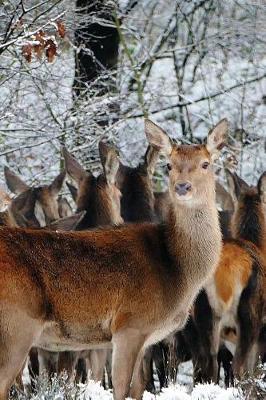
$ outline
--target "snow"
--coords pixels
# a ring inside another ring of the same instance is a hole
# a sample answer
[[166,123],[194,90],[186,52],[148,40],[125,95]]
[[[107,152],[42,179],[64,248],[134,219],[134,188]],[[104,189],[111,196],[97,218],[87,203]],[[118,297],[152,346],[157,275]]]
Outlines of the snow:
[[[214,384],[198,385],[193,389],[192,393],[189,394],[186,387],[176,384],[164,389],[161,393],[155,395],[148,392],[144,392],[143,400],[244,400],[244,398],[237,389],[229,389],[225,390]],[[76,399],[82,398],[86,400],[113,400],[112,390],[105,390],[100,384],[93,381],[91,381],[86,385],[79,385],[79,394]],[[54,393],[55,399],[60,400],[65,398],[63,393],[59,391],[58,393]],[[33,398],[37,400],[37,395]]]

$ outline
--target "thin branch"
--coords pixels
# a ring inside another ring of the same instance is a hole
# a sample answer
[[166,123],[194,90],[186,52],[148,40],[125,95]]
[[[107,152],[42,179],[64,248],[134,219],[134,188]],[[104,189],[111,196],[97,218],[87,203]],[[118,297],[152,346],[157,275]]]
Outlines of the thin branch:
[[[258,77],[250,79],[244,82],[238,83],[220,91],[212,94],[203,96],[197,99],[188,101],[186,102],[180,102],[164,107],[161,108],[157,110],[153,110],[149,111],[149,114],[155,114],[160,112],[169,110],[175,108],[180,108],[192,105],[199,102],[214,98],[222,95],[235,89],[251,83],[259,81],[265,78],[266,78],[266,73]],[[138,114],[130,115],[127,116],[129,119],[142,117],[144,116],[143,112]]]
[[37,147],[44,144],[51,142],[60,138],[66,134],[64,133],[62,133],[58,135],[40,142],[38,143],[31,144],[27,145],[23,145],[14,149],[12,149],[5,151],[1,153],[0,152],[0,157],[5,155],[13,153],[22,149]]

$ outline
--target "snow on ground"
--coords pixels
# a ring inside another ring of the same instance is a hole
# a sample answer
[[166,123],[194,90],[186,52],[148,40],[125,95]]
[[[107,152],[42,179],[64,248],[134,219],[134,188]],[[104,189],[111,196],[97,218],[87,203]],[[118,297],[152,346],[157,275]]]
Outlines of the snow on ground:
[[[145,392],[143,400],[243,400],[244,398],[241,394],[238,389],[228,389],[226,390],[218,386],[213,384],[197,385],[190,394],[187,388],[188,387],[177,384],[164,389],[161,393],[155,395],[148,392]],[[74,395],[74,399],[95,400],[113,400],[112,392],[110,390],[106,390],[98,383],[91,381],[86,385],[80,385],[78,395]],[[59,390],[57,393],[53,392],[53,399],[62,400],[68,398]],[[50,396],[43,394],[34,396],[34,400],[47,398]]]
[[[143,400],[244,400],[245,397],[239,388],[232,388],[226,389],[220,386],[213,384],[198,384],[193,389],[192,380],[192,362],[184,362],[179,367],[176,384],[172,384],[162,390],[162,392],[155,394],[150,393],[146,391],[144,394]],[[85,385],[81,384],[74,386],[73,384],[67,383],[67,376],[59,378],[53,378],[48,384],[47,377],[41,378],[38,384],[38,393],[29,398],[32,400],[68,400],[72,399],[79,400],[113,400],[112,390],[105,390],[99,383],[92,381]],[[29,383],[28,375],[24,383]],[[20,400],[26,400],[24,397]]]

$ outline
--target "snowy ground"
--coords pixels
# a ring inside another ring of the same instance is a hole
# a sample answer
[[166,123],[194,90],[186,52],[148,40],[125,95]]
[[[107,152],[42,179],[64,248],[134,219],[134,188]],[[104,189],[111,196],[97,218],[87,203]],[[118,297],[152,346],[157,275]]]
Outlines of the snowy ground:
[[[180,366],[176,384],[162,390],[162,392],[155,395],[145,391],[144,400],[228,400],[243,400],[247,398],[242,392],[240,388],[235,388],[225,389],[217,385],[212,384],[198,385],[193,388],[192,381],[192,366],[191,362],[181,364]],[[79,400],[113,400],[112,391],[110,390],[106,390],[98,383],[91,381],[88,384],[75,386],[66,382],[66,379],[60,377],[60,381],[55,378],[48,382],[44,377],[38,384],[38,393],[29,397],[21,395],[18,396],[19,400],[26,400],[30,397],[30,400],[68,400],[72,399]],[[14,398],[17,400],[17,396]]]
[[[197,385],[191,393],[186,386],[176,384],[164,389],[161,393],[154,395],[146,391],[142,400],[217,400],[244,400],[245,397],[242,395],[240,390],[231,388],[226,390],[214,384]],[[86,385],[80,385],[78,388],[65,390],[61,388],[57,387],[39,391],[38,393],[31,398],[31,400],[50,400],[54,399],[59,400],[71,399],[80,400],[113,400],[112,392],[110,390],[106,390],[98,383],[91,381]]]
[[[241,393],[236,389],[231,389],[225,390],[216,385],[211,384],[209,385],[199,385],[195,387],[191,393],[188,393],[187,387],[176,384],[163,390],[163,392],[157,395],[153,395],[145,391],[144,400],[191,400],[189,399],[198,400],[211,400],[215,399],[220,400],[231,400],[236,399],[241,400],[245,398],[241,396]],[[112,394],[101,387],[97,384],[92,382],[87,385],[84,393],[86,399],[95,400],[112,400]]]

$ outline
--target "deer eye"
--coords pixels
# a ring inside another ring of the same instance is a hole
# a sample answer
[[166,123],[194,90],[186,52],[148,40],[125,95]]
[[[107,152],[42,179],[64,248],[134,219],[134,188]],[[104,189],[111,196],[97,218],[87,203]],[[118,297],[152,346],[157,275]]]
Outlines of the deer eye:
[[167,167],[168,171],[171,171],[172,169],[171,163],[170,165],[168,162]]
[[209,167],[210,163],[208,162],[204,162],[202,165],[203,170],[204,169],[207,169]]

